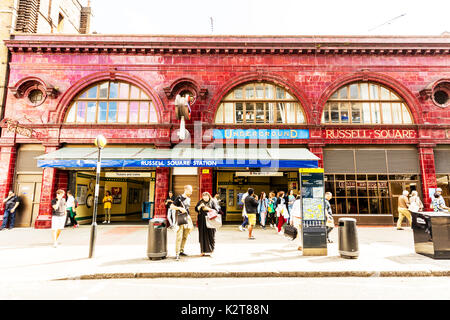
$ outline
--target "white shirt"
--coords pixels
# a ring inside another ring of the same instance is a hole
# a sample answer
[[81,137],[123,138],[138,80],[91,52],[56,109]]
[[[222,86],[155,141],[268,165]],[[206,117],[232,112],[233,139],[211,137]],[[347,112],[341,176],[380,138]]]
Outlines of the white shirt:
[[68,196],[66,204],[66,209],[73,208],[75,207],[75,200],[73,196],[71,195],[69,196]]
[[301,209],[301,201],[302,200],[298,199],[296,201],[295,199],[291,212],[291,214],[293,217],[302,218]]
[[245,199],[248,195],[248,192],[246,192],[242,197],[242,202],[244,203],[243,208],[242,215],[243,217],[247,216],[246,210],[245,207]]

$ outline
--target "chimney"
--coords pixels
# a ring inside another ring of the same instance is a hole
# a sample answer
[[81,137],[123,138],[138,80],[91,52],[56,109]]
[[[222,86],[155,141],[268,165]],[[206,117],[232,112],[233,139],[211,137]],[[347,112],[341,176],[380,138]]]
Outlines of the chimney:
[[88,34],[90,31],[90,21],[92,13],[91,12],[90,0],[89,0],[87,4],[87,7],[82,7],[81,11],[80,20],[80,33],[83,34]]

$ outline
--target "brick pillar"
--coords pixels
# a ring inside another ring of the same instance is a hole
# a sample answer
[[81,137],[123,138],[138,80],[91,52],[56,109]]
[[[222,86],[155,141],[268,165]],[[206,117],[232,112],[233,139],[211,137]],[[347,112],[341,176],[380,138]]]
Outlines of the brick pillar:
[[434,152],[432,147],[424,147],[418,146],[419,157],[422,189],[423,199],[423,203],[426,210],[430,208],[431,201],[429,192],[429,188],[437,188],[437,183],[435,169]]
[[3,221],[4,206],[3,201],[8,195],[9,191],[13,189],[14,172],[16,163],[17,151],[17,146],[8,146],[6,147],[1,147],[0,160],[0,223],[4,222]]
[[321,159],[318,162],[318,164],[320,168],[324,168],[323,159],[323,144],[309,144],[308,147],[311,152],[315,155]]
[[199,198],[203,192],[208,192],[213,196],[215,196],[211,193],[213,192],[213,177],[212,173],[213,169],[211,168],[200,168],[200,177],[199,194]]
[[[51,200],[56,196],[55,194],[57,189],[58,177],[58,170],[54,168],[44,168],[42,176],[41,195],[40,201],[39,212],[38,216],[35,222],[35,229],[46,229],[51,228],[51,214],[52,216]],[[45,152],[48,153],[55,151],[59,148],[57,147],[46,147]]]
[[156,170],[155,198],[154,211],[154,218],[167,218],[167,211],[164,203],[168,194],[170,182],[170,176],[169,172],[170,168],[162,168],[158,167]]

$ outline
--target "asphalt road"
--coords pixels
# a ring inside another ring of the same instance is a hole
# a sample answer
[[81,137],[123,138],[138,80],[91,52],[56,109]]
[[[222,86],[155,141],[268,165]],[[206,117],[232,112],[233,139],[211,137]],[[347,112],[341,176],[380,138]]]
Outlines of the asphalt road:
[[450,299],[450,278],[445,277],[391,278],[361,278],[344,277],[340,278],[221,278],[195,279],[127,279],[93,280],[47,281],[2,283],[0,287],[0,299],[13,300],[19,299],[28,300],[40,299],[47,300],[184,300],[225,300],[229,299],[238,300],[332,300],[336,299],[345,300],[399,300],[446,300]]

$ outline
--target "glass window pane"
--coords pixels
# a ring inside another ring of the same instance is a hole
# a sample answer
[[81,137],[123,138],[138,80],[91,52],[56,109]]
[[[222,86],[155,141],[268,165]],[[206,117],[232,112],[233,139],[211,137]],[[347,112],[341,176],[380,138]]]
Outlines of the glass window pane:
[[274,99],[274,86],[270,85],[266,85],[265,88],[265,98],[268,99]]
[[363,103],[362,106],[363,116],[363,120],[365,124],[371,123],[371,117],[370,108],[370,104],[368,103]]
[[66,122],[71,123],[75,122],[75,117],[76,105],[75,103],[71,105],[67,116],[66,118]]
[[295,98],[290,94],[288,93],[290,92],[285,91],[286,99],[292,100]]
[[143,100],[151,100],[149,96],[143,91],[141,91],[141,94],[140,99]]
[[139,121],[141,123],[148,123],[149,109],[149,103],[147,102],[141,102],[140,104]]
[[346,181],[347,192],[347,196],[356,196],[356,182],[354,181]]
[[100,123],[104,123],[106,122],[107,114],[107,102],[99,102],[98,118],[98,122]]
[[88,90],[87,97],[90,98],[97,98],[97,92],[98,86],[95,86],[93,87]]
[[127,122],[128,108],[128,102],[119,102],[118,118],[118,122],[121,123],[125,123]]
[[370,99],[369,98],[369,93],[368,84],[366,83],[361,83],[360,85],[360,89],[361,99],[366,100]]
[[117,102],[109,102],[108,117],[108,123],[113,123],[117,122]]
[[295,115],[295,105],[291,103],[286,103],[287,119],[287,123],[294,123],[296,122]]
[[389,197],[389,193],[388,182],[386,181],[381,181],[383,182],[378,182],[378,185],[380,197]]
[[338,91],[336,91],[331,95],[330,99],[338,99]]
[[381,123],[380,108],[380,104],[378,103],[373,103],[371,104],[372,118],[372,123],[380,124]]
[[332,103],[330,107],[331,118],[331,122],[334,123],[339,123],[339,112],[338,103]]
[[118,87],[118,83],[114,82],[112,82],[110,83],[110,87],[109,98],[112,99],[117,99],[118,97],[118,92],[119,88]]
[[347,198],[348,208],[348,213],[351,214],[356,214],[358,213],[357,200],[356,198]]
[[295,105],[297,112],[297,123],[302,124],[300,123],[305,123],[304,115],[301,108],[299,104],[295,104]]
[[346,196],[345,195],[345,181],[336,181],[335,185],[336,187],[336,197]]
[[87,117],[86,122],[90,123],[94,123],[96,119],[97,103],[95,102],[88,102],[87,105]]
[[224,108],[223,104],[221,104],[218,109],[216,113],[215,123],[221,124],[222,122],[223,124],[223,114]]
[[382,214],[391,214],[390,203],[390,199],[388,198],[380,198],[380,207],[379,212]]
[[329,106],[330,105],[326,104],[324,109],[323,116],[323,122],[326,123],[330,123],[330,119]]
[[255,121],[255,104],[253,103],[246,103],[246,107],[245,122],[248,123],[254,123]]
[[241,88],[234,90],[234,98],[237,99],[243,99],[243,89]]
[[359,213],[362,214],[367,214],[369,213],[368,204],[368,199],[366,198],[359,198]]
[[401,100],[399,96],[395,93],[392,91],[390,92],[391,96],[391,100]]
[[234,119],[233,120],[234,104],[232,103],[225,103],[225,109],[224,111],[225,121],[223,122],[228,123],[233,123]]
[[257,103],[256,106],[256,123],[264,123],[264,104],[262,103]]
[[390,91],[383,87],[381,87],[381,100],[390,100]]
[[156,109],[152,102],[150,102],[150,107],[149,111],[150,113],[149,118],[149,122],[152,123],[157,123],[158,121]]
[[352,103],[352,123],[361,123],[361,103]]
[[276,90],[276,98],[279,99],[285,99],[285,90],[281,88],[277,87]]
[[83,92],[80,96],[80,98],[87,98],[88,94],[88,91],[87,90]]
[[347,213],[346,202],[346,198],[336,198],[336,213],[339,214],[345,214]]
[[350,99],[358,99],[358,86],[357,84],[353,84],[349,86],[350,90]]
[[254,89],[253,85],[249,86],[248,86],[245,88],[246,96],[245,98],[248,99],[254,99],[255,97]]
[[128,99],[129,97],[129,84],[125,83],[120,83],[119,90],[120,95],[119,96],[120,99]]
[[378,193],[377,182],[373,182],[369,181],[368,184],[368,188],[369,196],[371,196],[378,197]]
[[390,103],[382,103],[382,107],[383,123],[386,124],[392,124],[392,120],[391,107]]
[[137,123],[138,121],[139,103],[137,102],[130,102],[129,109],[129,123]]
[[379,87],[378,85],[370,84],[370,99],[373,100],[378,100],[379,98],[379,94],[378,89],[379,91]]
[[132,99],[139,99],[139,90],[140,92],[139,88],[135,87],[136,86],[131,86],[131,90],[130,97]]
[[286,119],[285,118],[285,104],[283,103],[276,103],[276,123],[285,123]]
[[339,91],[339,99],[348,99],[348,88],[347,86],[342,88]]
[[77,117],[76,121],[79,122],[85,122],[86,112],[86,107],[87,103],[85,102],[78,102],[77,105]]
[[343,123],[348,123],[349,121],[349,105],[346,103],[341,103],[340,106],[340,122]]
[[108,94],[108,82],[103,82],[105,83],[100,84],[99,89],[99,98],[103,99],[106,98],[107,98]]
[[275,108],[275,103],[267,103],[266,106],[266,123],[273,123],[275,122],[274,118]]
[[412,122],[411,116],[408,110],[404,104],[402,104],[403,118],[403,123],[406,124],[411,124]]
[[258,85],[255,87],[256,93],[256,98],[259,99],[264,99],[264,89],[262,85]]
[[235,113],[236,123],[243,123],[244,119],[243,108],[243,103],[236,103],[235,105],[236,111]]
[[392,103],[391,106],[392,104],[393,122],[395,124],[400,124],[402,123],[401,108],[401,107],[400,103]]

